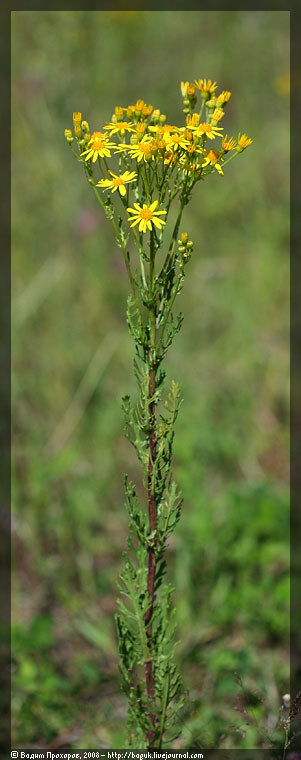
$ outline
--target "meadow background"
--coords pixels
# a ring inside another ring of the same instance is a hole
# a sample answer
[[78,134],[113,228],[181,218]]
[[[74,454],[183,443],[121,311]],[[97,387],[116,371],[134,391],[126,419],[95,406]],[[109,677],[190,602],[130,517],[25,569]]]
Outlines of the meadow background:
[[[13,407],[13,747],[126,748],[126,701],[120,690],[114,621],[116,586],[127,532],[122,473],[140,478],[133,449],[123,436],[122,395],[135,392],[132,368],[133,347],[124,318],[128,285],[120,250],[116,248],[112,233],[64,139],[64,128],[72,126],[72,112],[80,109],[94,131],[110,119],[115,105],[126,105],[140,98],[167,113],[169,122],[182,124],[180,81],[202,77],[216,79],[220,88],[233,91],[224,122],[226,133],[246,132],[255,142],[220,178],[217,174],[198,186],[183,221],[195,246],[180,305],[186,319],[167,360],[168,377],[179,381],[184,399],[177,423],[173,472],[184,496],[183,516],[168,550],[169,579],[174,583],[179,640],[178,659],[187,696],[181,738],[171,745],[180,748],[206,747],[249,748],[263,745],[265,728],[274,736],[282,694],[289,691],[288,476],[289,194],[289,13],[272,11],[146,11],[110,12],[20,11],[12,13]],[[244,707],[252,714],[247,727]]]

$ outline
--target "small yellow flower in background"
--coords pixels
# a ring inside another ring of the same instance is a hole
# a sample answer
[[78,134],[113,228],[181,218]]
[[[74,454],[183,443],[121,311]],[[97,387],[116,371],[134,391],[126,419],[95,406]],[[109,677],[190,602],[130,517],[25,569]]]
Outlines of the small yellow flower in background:
[[242,134],[241,137],[239,132],[236,149],[238,153],[244,150],[253,142],[251,138],[248,138],[246,134]]
[[225,153],[232,150],[236,147],[236,143],[234,138],[232,137],[231,136],[228,140],[228,135],[226,134],[223,138],[222,143],[222,147],[225,152]]
[[115,174],[109,170],[109,174],[114,178],[112,180],[108,179],[101,179],[96,185],[102,187],[105,189],[111,189],[112,192],[119,190],[120,195],[124,196],[126,193],[126,189],[125,184],[130,182],[134,180],[137,176],[136,172],[132,172],[126,171],[119,176]]
[[89,144],[88,149],[81,153],[81,156],[85,156],[85,160],[89,160],[91,157],[93,162],[96,162],[97,158],[111,157],[110,148],[116,147],[114,143],[109,142],[108,137],[101,132],[94,132],[91,137]]
[[130,132],[134,131],[135,127],[134,123],[123,121],[118,121],[116,122],[111,122],[104,126],[104,129],[108,131],[110,137],[114,134],[119,133],[123,136],[127,131]]
[[208,79],[209,80],[203,79],[197,79],[199,80],[195,80],[195,84],[197,88],[198,88],[202,95],[208,96],[209,93],[214,93],[217,88],[217,84],[216,81],[212,82],[212,80]]
[[148,230],[152,230],[152,223],[159,229],[167,223],[164,220],[156,218],[160,215],[165,214],[167,210],[155,211],[158,205],[158,200],[155,200],[149,207],[144,203],[142,208],[138,203],[134,203],[134,208],[128,208],[127,211],[134,216],[129,217],[129,222],[132,222],[131,227],[133,227],[139,223],[139,231],[144,233]]
[[217,104],[220,106],[222,106],[228,102],[231,96],[231,93],[232,92],[223,90],[217,97]]
[[127,146],[127,149],[132,158],[137,159],[138,162],[141,162],[142,160],[147,161],[152,158],[152,149],[151,145],[152,141],[150,136],[145,135],[143,139],[135,145],[131,146]]
[[220,108],[216,108],[213,113],[212,116],[212,122],[214,122],[218,123],[223,117],[225,112]]
[[201,123],[196,127],[191,127],[191,128],[194,132],[194,136],[201,137],[204,135],[210,139],[214,139],[215,136],[219,136],[219,132],[223,129],[222,127],[218,127],[214,125],[207,123]]
[[74,112],[73,115],[73,122],[76,123],[81,123],[82,119],[82,115],[81,112]]
[[202,163],[202,167],[206,167],[208,165],[212,165],[217,170],[219,174],[223,175],[224,174],[221,166],[219,162],[219,155],[216,151],[212,150],[208,151],[208,152],[204,162]]

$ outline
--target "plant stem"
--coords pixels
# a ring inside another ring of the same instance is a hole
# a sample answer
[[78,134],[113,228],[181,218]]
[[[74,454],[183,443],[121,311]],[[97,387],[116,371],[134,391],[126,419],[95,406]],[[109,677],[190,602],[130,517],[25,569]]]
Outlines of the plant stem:
[[[150,534],[156,531],[157,515],[155,489],[155,485],[153,481],[153,471],[156,454],[155,408],[156,404],[154,397],[156,386],[154,359],[154,354],[156,335],[155,311],[153,298],[154,278],[154,246],[153,233],[151,233],[150,270],[150,282],[149,287],[151,296],[149,309],[150,341],[148,353],[148,369],[149,383],[148,387],[149,403],[149,447],[148,470],[148,496],[149,530]],[[149,717],[154,726],[155,724],[155,719],[152,706],[154,698],[154,687],[152,653],[152,626],[150,622],[152,615],[154,600],[155,566],[155,537],[152,543],[148,550],[148,571],[147,588],[150,601],[149,607],[145,615],[145,622],[147,630],[147,639],[150,656],[145,665],[146,688],[147,692]],[[147,733],[149,745],[151,749],[155,734],[150,728]]]

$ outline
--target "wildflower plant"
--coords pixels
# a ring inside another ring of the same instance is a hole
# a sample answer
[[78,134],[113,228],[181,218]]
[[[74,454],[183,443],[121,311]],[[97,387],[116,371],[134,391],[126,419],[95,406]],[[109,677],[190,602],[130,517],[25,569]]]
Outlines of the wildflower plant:
[[126,315],[129,329],[135,344],[134,370],[138,387],[138,397],[133,405],[128,395],[123,398],[126,436],[135,448],[141,466],[147,509],[139,502],[134,484],[125,476],[126,507],[129,519],[128,551],[124,553],[124,566],[120,576],[117,623],[122,681],[129,703],[129,741],[131,747],[160,749],[180,734],[175,728],[184,698],[180,688],[180,679],[175,662],[174,619],[170,604],[173,587],[165,582],[166,562],[165,555],[166,545],[180,518],[182,497],[172,476],[172,452],[175,423],[181,402],[179,385],[174,379],[164,395],[165,372],[162,363],[175,336],[181,328],[183,315],[174,313],[175,300],[182,288],[194,244],[186,231],[181,231],[182,215],[196,185],[217,173],[223,177],[226,165],[253,142],[244,133],[236,139],[223,134],[222,122],[231,93],[223,90],[218,96],[216,81],[197,79],[194,83],[182,82],[184,125],[168,124],[166,115],[141,100],[127,107],[117,106],[111,120],[99,131],[92,132],[79,112],[73,114],[73,130],[65,129],[65,136],[76,159],[82,164],[86,178],[115,233],[117,244],[122,251],[130,286]]

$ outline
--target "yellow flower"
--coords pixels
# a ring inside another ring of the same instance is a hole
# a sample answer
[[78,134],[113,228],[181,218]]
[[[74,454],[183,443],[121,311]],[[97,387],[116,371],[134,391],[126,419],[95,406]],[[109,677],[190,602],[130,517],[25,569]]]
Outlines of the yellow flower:
[[132,172],[125,171],[122,175],[118,176],[109,170],[109,174],[114,178],[112,180],[108,179],[103,179],[98,182],[97,186],[103,187],[105,189],[111,189],[114,193],[118,188],[120,195],[124,196],[126,193],[126,189],[125,184],[134,180],[138,176],[134,171]]
[[109,142],[107,136],[100,132],[94,132],[91,137],[88,149],[81,153],[81,156],[85,156],[85,160],[89,160],[92,156],[92,161],[96,163],[98,156],[102,158],[105,156],[110,158],[110,148],[116,147],[114,143]]
[[224,174],[221,166],[219,162],[219,155],[216,151],[212,150],[211,150],[206,153],[208,154],[207,155],[205,160],[202,164],[202,167],[204,167],[208,165],[208,164],[213,166],[217,170],[219,174],[223,175]]
[[195,96],[195,85],[192,83],[191,83],[187,86],[186,91],[186,95],[189,99],[190,98],[194,96]]
[[136,158],[138,162],[141,162],[142,160],[147,161],[151,159],[152,155],[152,144],[151,146],[152,141],[149,136],[146,135],[142,140],[135,145],[131,146],[127,148],[132,158]]
[[217,99],[217,103],[219,106],[223,106],[224,104],[228,102],[231,96],[231,92],[229,91],[224,91],[224,90],[218,95]]
[[175,163],[177,159],[177,155],[173,151],[169,151],[165,153],[164,162],[164,164],[173,164]]
[[187,89],[189,85],[189,81],[183,82],[185,81],[181,81],[181,86],[180,84],[181,89],[181,93],[183,98],[186,98],[187,90]]
[[115,106],[115,109],[114,109],[117,120],[122,120],[124,110],[127,110],[122,107],[118,106]]
[[245,149],[253,142],[251,138],[248,138],[246,134],[242,134],[241,137],[239,132],[238,139],[236,149],[239,152],[243,151]]
[[192,115],[188,115],[186,119],[187,128],[188,127],[194,127],[198,126],[200,118],[198,113],[193,113]]
[[144,233],[148,230],[152,230],[152,223],[159,229],[166,223],[164,220],[156,218],[160,215],[165,214],[167,210],[155,211],[159,202],[156,199],[149,207],[144,203],[142,208],[138,203],[134,203],[134,208],[128,208],[127,211],[133,216],[129,216],[129,222],[132,222],[131,227],[133,227],[139,223],[139,231]]
[[195,127],[191,127],[191,128],[194,132],[194,136],[201,137],[204,135],[210,139],[214,139],[215,136],[219,136],[219,130],[220,132],[223,128],[212,125],[208,123],[202,123]]
[[142,137],[145,131],[146,127],[146,122],[144,121],[138,121],[136,125],[136,131],[138,136]]
[[162,136],[166,134],[166,133],[170,134],[174,132],[178,131],[178,127],[167,124],[160,124],[158,125],[150,125],[148,129],[149,129],[149,131],[157,133],[157,136]]
[[109,136],[111,136],[119,132],[122,135],[124,135],[126,131],[130,132],[134,131],[135,127],[133,123],[124,121],[118,121],[114,122],[108,123],[108,124],[104,126],[104,129],[109,131]]
[[147,117],[151,114],[153,110],[153,106],[152,105],[148,105],[148,106],[145,104],[142,109],[142,116],[146,118]]
[[81,123],[82,117],[82,116],[81,112],[74,112],[73,115],[73,122],[76,123]]
[[220,108],[216,108],[213,113],[212,117],[212,121],[214,121],[218,123],[223,117],[225,112]]
[[183,149],[187,148],[189,144],[189,142],[184,136],[181,132],[177,134],[173,134],[169,135],[169,134],[165,137],[166,143],[167,151],[172,150],[176,151],[179,147]]
[[208,80],[204,79],[197,79],[199,80],[195,80],[195,84],[198,89],[199,89],[201,93],[205,94],[214,93],[217,88],[217,83],[209,79]]
[[222,142],[222,147],[225,152],[225,153],[229,151],[234,149],[236,145],[236,143],[233,137],[230,137],[228,140],[228,136],[227,134],[223,137]]

